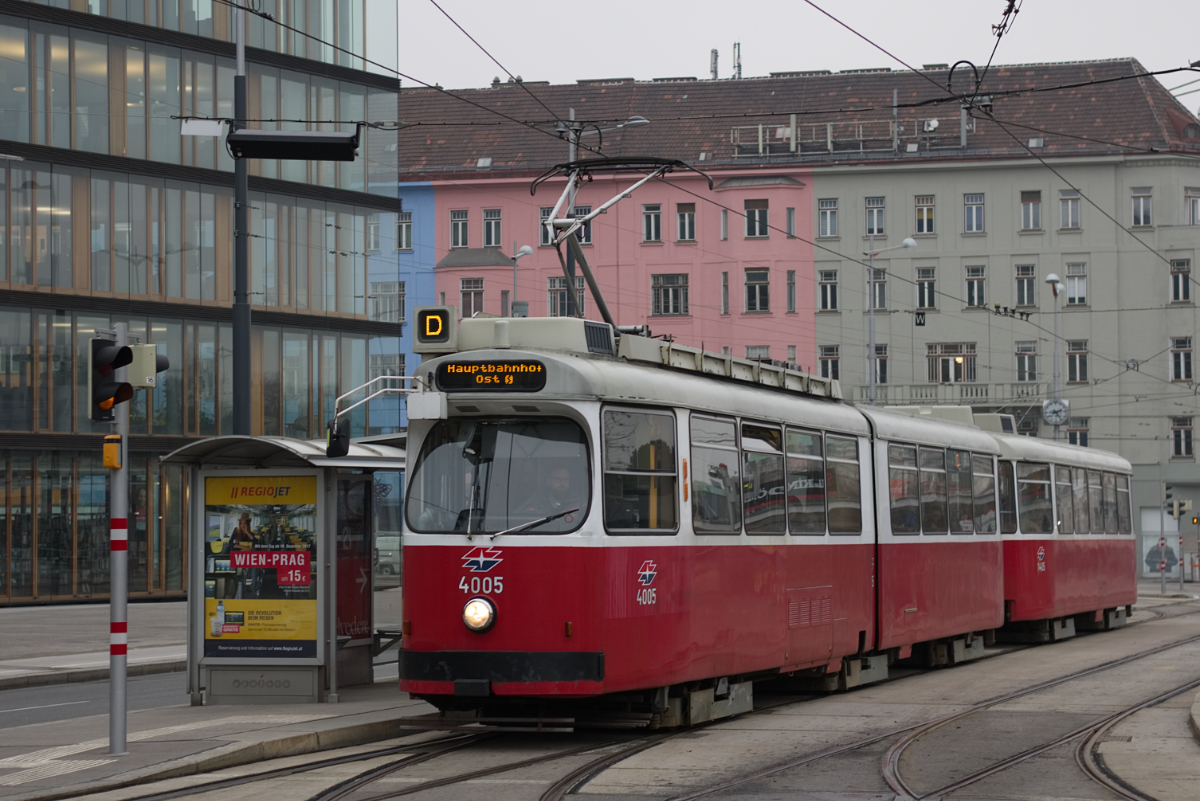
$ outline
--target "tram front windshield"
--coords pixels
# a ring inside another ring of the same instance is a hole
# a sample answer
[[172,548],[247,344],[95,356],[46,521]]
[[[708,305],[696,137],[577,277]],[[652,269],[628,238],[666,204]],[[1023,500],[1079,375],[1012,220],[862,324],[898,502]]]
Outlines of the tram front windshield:
[[590,497],[587,439],[578,423],[562,418],[470,418],[439,421],[426,438],[408,488],[406,520],[413,533],[490,533],[507,532],[529,534],[563,533],[578,529],[587,513]]

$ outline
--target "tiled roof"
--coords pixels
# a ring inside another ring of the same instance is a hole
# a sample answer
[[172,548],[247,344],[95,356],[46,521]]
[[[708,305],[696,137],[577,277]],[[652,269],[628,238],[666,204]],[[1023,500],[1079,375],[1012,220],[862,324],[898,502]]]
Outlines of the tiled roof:
[[[830,74],[788,74],[741,80],[588,81],[570,85],[500,83],[488,88],[444,92],[428,89],[406,89],[401,93],[399,118],[418,125],[399,132],[400,180],[434,179],[465,173],[477,178],[493,173],[536,173],[567,159],[567,145],[555,135],[551,111],[563,116],[573,106],[577,119],[609,126],[639,114],[651,120],[651,125],[603,133],[604,155],[645,155],[680,159],[696,165],[753,167],[786,164],[822,165],[887,161],[1028,158],[1024,143],[1035,136],[1043,139],[1038,155],[1057,156],[1142,153],[1151,150],[1200,152],[1200,122],[1136,61],[1128,58],[1101,61],[995,66],[988,71],[980,94],[992,96],[995,119],[1008,124],[1009,135],[997,121],[976,118],[965,149],[960,146],[960,104],[944,90],[949,71],[861,71]],[[896,115],[902,129],[898,151],[892,148],[893,92],[900,107]],[[969,68],[954,72],[954,90],[966,92],[973,77]],[[790,114],[797,114],[799,153],[790,151]],[[600,143],[600,136],[588,135],[582,140],[589,149]],[[478,168],[480,158],[491,158],[490,167]],[[926,120],[938,120],[930,132]]]

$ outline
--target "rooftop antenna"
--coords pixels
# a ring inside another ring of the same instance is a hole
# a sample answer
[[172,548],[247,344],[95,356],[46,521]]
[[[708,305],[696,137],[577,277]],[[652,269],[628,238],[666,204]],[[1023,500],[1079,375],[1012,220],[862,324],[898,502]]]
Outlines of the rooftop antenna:
[[711,80],[718,80],[718,62],[719,52],[717,48],[711,49],[710,64]]
[[733,46],[733,77],[736,79],[742,79],[742,72],[740,54],[740,43],[735,42]]

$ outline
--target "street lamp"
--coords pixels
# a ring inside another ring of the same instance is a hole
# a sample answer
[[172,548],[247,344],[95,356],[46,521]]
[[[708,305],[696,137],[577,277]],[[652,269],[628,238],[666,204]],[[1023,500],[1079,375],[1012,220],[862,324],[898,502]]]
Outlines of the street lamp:
[[869,251],[862,254],[869,258],[869,268],[867,278],[867,299],[869,306],[869,335],[867,368],[868,366],[869,387],[868,400],[870,405],[875,405],[876,398],[875,345],[875,318],[874,314],[876,303],[873,291],[874,270],[873,266],[874,258],[877,254],[891,250],[915,248],[918,243],[912,238],[905,238],[901,245],[891,247],[878,250],[873,250],[873,235],[869,236]]
[[[1053,397],[1056,402],[1059,398],[1059,383],[1060,379],[1059,362],[1058,312],[1059,308],[1058,297],[1065,288],[1056,273],[1049,273],[1044,281],[1051,286],[1054,302],[1053,322],[1054,326],[1053,357]],[[1056,423],[1054,427],[1054,441],[1059,439],[1060,424]]]
[[[576,161],[579,141],[583,136],[592,135],[602,136],[603,133],[625,128],[642,127],[650,124],[650,120],[640,115],[632,116],[624,122],[607,127],[593,126],[586,127],[575,124],[575,108],[569,108],[567,122],[560,121],[556,126],[556,131],[560,137],[566,137],[568,144],[568,163]],[[566,260],[569,283],[567,290],[567,312],[569,316],[577,316],[574,281],[575,267],[574,251],[567,249]],[[575,213],[576,188],[572,182],[569,191],[566,214],[573,218]]]
[[513,263],[513,290],[511,308],[510,313],[512,317],[528,317],[527,309],[528,301],[523,302],[525,314],[518,314],[517,287],[517,262],[519,258],[533,254],[533,249],[528,245],[517,248],[517,243],[514,239],[514,254],[511,258]]

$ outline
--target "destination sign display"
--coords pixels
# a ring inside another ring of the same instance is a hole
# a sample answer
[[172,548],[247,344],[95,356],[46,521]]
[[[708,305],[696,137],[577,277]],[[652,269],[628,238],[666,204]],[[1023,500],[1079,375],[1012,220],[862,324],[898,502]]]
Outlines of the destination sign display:
[[439,389],[446,391],[505,391],[532,392],[542,390],[546,384],[546,368],[542,363],[535,361],[484,361],[480,362],[443,363],[437,368],[436,381]]

